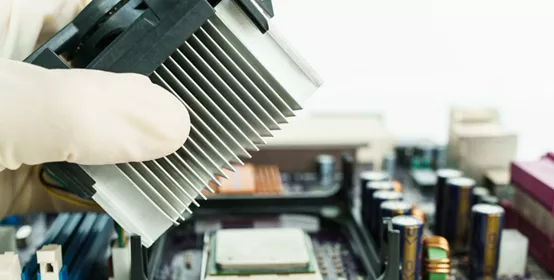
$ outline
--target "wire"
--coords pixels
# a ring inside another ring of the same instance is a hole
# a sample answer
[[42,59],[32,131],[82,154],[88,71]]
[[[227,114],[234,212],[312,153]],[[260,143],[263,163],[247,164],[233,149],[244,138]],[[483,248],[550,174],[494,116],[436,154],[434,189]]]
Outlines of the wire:
[[[59,181],[53,178],[52,174],[43,167],[41,169],[40,167],[39,179],[41,183],[42,184],[50,188],[56,189],[62,191],[64,191],[63,184]],[[54,180],[56,184],[49,182]]]
[[43,167],[42,170],[52,179],[59,185],[63,187],[65,187],[65,185],[62,180],[53,173],[47,168]]
[[[47,169],[43,167],[41,167],[38,175],[44,189],[52,196],[70,203],[81,206],[87,207],[91,207],[101,209],[97,204],[91,201],[78,198],[68,193],[63,187],[64,185],[60,179],[53,174]],[[127,243],[126,235],[124,230],[118,223],[114,221],[114,225],[117,235],[118,246],[121,248],[125,247]]]
[[[40,167],[38,172],[38,176],[42,186],[51,196],[69,203],[89,208],[100,209],[99,205],[92,201],[79,198],[69,193],[63,188],[60,180],[54,176],[43,167]],[[57,185],[48,181],[58,181],[60,184]]]

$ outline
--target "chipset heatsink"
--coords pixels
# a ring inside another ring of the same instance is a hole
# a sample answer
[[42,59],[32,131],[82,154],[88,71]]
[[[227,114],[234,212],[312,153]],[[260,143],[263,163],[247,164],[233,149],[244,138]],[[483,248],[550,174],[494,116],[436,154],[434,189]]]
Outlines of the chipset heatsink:
[[206,279],[215,279],[219,280],[234,279],[238,276],[250,279],[272,279],[278,275],[280,279],[282,278],[298,280],[317,280],[322,279],[315,259],[311,239],[303,230],[294,228],[272,228],[270,229],[226,229],[217,231],[211,235],[208,248],[205,253],[209,255],[206,264]]

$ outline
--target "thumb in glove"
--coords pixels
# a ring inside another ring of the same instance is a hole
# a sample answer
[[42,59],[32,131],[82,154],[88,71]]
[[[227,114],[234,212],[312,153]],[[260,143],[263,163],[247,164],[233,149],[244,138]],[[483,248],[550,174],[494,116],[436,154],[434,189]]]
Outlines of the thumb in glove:
[[[12,60],[0,59],[0,216],[40,211],[64,211],[81,210],[51,198],[45,191],[37,175],[37,165],[48,162],[61,161],[91,165],[153,160],[172,153],[185,142],[190,129],[188,111],[171,93],[152,83],[147,77],[135,74],[117,74],[100,71],[79,69],[63,70],[51,70]],[[22,42],[38,42],[41,32],[32,32],[20,35],[34,34],[34,39],[23,39],[8,32],[3,34],[1,32],[10,29],[1,26],[5,19],[0,16],[0,38],[17,38]],[[25,58],[19,51],[13,51],[13,41],[0,41],[0,50],[10,50],[12,54],[0,53],[0,57]],[[28,18],[22,10],[15,10],[20,20]],[[50,0],[46,2],[72,2],[79,3],[83,1]],[[17,3],[28,2],[14,0],[11,7],[12,13]],[[32,16],[39,13],[35,9]],[[41,30],[46,28],[43,23]]]

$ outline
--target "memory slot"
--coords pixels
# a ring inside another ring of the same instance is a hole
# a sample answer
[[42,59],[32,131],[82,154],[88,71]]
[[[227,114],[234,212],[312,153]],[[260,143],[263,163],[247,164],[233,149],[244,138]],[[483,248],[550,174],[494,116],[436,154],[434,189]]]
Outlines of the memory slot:
[[[45,236],[45,240],[38,249],[39,250],[44,246],[49,244],[60,245],[62,250],[63,266],[69,278],[73,280],[86,280],[93,264],[99,261],[104,261],[113,229],[113,221],[107,214],[86,213],[88,214],[78,213],[72,214],[62,213],[57,217],[49,228]],[[35,254],[25,267],[22,274],[22,280],[40,280],[40,274],[39,265]]]
[[[58,244],[66,240],[70,237],[73,230],[82,217],[82,214],[73,214],[63,213],[58,215],[50,227],[45,236],[45,239],[39,247],[39,250],[43,245],[54,244]],[[22,275],[22,279],[27,280],[31,280],[36,279],[35,277],[39,270],[39,268],[36,255],[33,255],[30,260],[24,268]]]

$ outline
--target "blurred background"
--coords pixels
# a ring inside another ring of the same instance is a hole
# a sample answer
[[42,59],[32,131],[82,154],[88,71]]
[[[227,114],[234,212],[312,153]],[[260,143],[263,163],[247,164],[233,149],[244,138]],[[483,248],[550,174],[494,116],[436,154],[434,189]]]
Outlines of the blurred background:
[[554,16],[554,2],[533,0],[525,1],[447,1],[443,0],[389,1],[344,0],[340,1],[294,0],[277,0],[273,2],[276,10],[275,23],[283,33],[324,78],[325,84],[307,104],[305,113],[355,113],[380,115],[387,130],[397,139],[425,138],[440,144],[447,144],[450,106],[489,106],[498,110],[501,124],[518,135],[516,158],[520,160],[533,160],[554,148],[554,130],[550,129],[554,102]]

